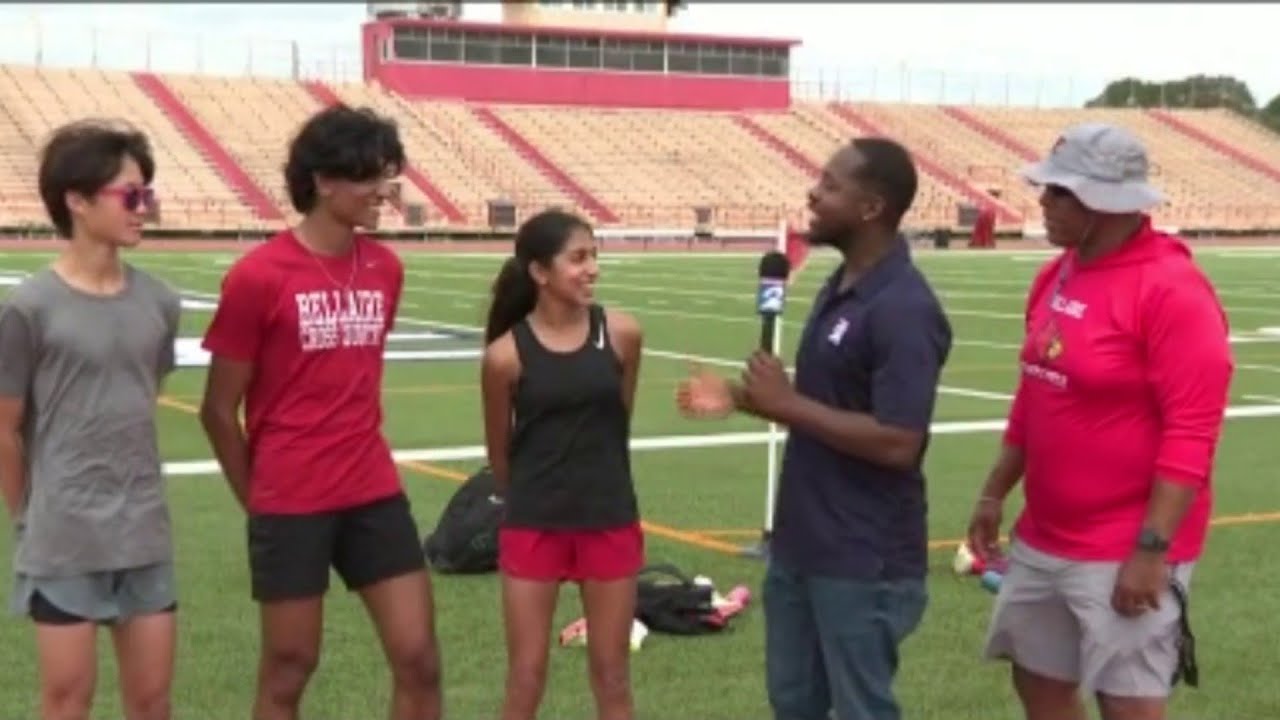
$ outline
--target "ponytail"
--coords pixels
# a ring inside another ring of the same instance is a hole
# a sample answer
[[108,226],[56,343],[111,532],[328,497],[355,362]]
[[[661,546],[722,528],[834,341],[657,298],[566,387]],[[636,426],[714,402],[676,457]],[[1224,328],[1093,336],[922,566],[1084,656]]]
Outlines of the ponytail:
[[511,329],[534,309],[537,299],[537,288],[528,272],[527,266],[517,257],[513,256],[506,260],[494,281],[492,287],[492,298],[485,330],[485,343],[490,343]]

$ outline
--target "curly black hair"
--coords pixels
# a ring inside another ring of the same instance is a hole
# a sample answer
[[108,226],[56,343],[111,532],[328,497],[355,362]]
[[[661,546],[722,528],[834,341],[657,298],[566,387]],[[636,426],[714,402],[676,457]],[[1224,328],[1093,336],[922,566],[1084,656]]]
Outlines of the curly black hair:
[[406,163],[405,153],[395,124],[391,119],[379,116],[369,108],[354,108],[341,104],[335,104],[313,115],[299,130],[290,145],[284,172],[288,193],[293,207],[300,213],[308,213],[315,207],[317,199],[315,176],[360,182],[376,179],[388,173],[398,175]]

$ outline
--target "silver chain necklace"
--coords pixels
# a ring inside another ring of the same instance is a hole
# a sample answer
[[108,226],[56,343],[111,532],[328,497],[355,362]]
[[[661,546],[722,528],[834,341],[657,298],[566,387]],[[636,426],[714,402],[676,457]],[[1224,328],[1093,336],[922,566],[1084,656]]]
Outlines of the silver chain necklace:
[[354,283],[359,265],[359,245],[358,241],[354,241],[352,247],[352,262],[349,277],[345,285],[338,282],[328,270],[318,254],[310,248],[310,247],[299,234],[299,242],[307,252],[328,280],[336,287],[344,291],[350,291]]

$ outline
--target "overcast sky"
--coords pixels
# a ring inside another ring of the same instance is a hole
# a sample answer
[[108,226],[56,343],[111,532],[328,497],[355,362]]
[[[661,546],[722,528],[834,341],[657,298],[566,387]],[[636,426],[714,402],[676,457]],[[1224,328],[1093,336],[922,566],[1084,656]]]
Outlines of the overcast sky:
[[[1160,81],[1196,73],[1236,75],[1248,84],[1260,105],[1280,93],[1280,72],[1273,40],[1280,23],[1280,4],[930,4],[899,5],[770,3],[738,4],[691,1],[692,6],[674,19],[672,30],[714,34],[789,37],[804,43],[793,57],[794,76],[808,88],[855,99],[1075,105],[1097,93],[1107,81],[1127,74]],[[57,4],[0,4],[0,62],[43,63],[62,66],[91,64],[118,69],[141,69],[148,64],[157,71],[287,76],[291,66],[290,41],[298,43],[304,72],[343,79],[359,79],[359,26],[365,19],[365,4],[103,4],[89,5]],[[466,19],[497,20],[502,13],[498,4],[466,3]]]

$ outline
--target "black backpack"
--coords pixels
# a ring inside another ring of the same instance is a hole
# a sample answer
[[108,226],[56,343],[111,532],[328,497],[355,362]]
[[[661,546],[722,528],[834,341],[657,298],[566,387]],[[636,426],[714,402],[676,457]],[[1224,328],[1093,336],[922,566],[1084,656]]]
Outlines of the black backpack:
[[490,500],[496,488],[496,481],[488,467],[483,467],[464,482],[455,492],[442,512],[438,525],[424,540],[423,548],[427,561],[433,570],[443,573],[472,574],[494,572],[498,566],[498,533],[504,507]]
[[696,635],[718,632],[727,625],[713,604],[713,587],[696,585],[694,581],[672,564],[656,564],[644,567],[639,571],[637,585],[636,617],[653,632],[681,635]]

